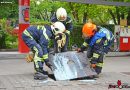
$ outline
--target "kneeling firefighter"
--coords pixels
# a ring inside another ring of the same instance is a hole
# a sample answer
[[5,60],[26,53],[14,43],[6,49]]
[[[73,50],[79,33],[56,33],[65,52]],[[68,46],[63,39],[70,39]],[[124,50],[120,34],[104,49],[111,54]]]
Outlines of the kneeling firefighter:
[[[43,65],[45,61],[45,64],[49,67],[51,67],[51,65],[48,58],[48,51],[49,53],[48,48],[49,50],[48,45],[48,44],[50,40],[51,39],[56,38],[58,41],[57,37],[60,37],[65,31],[66,30],[64,25],[60,22],[57,22],[53,23],[53,24],[49,26],[49,25],[36,26],[32,26],[28,27],[24,32],[23,31],[22,38],[28,47],[30,48],[34,55],[32,56],[27,57],[32,59],[26,59],[28,60],[32,60],[33,58],[34,63],[34,67],[35,71],[36,71],[34,75],[34,79],[37,79],[42,80],[48,78],[48,74],[45,70],[44,72]],[[32,61],[27,61],[30,62]]]
[[90,60],[90,65],[91,63],[90,67],[95,70],[96,74],[97,73],[96,77],[99,77],[97,76],[101,73],[103,65],[103,60],[104,54],[107,54],[114,40],[114,34],[113,36],[112,32],[105,28],[94,25],[96,24],[88,23],[87,23],[83,26],[82,31],[82,37],[84,38],[84,42],[81,47],[82,48],[78,48],[77,50],[78,52],[82,52],[87,48],[85,47],[89,47],[87,49],[87,56]]

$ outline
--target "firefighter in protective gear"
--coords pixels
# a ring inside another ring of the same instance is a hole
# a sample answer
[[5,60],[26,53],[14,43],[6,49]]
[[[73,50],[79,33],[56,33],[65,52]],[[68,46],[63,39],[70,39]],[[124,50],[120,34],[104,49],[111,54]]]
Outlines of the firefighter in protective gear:
[[45,63],[49,68],[51,65],[48,58],[48,44],[50,40],[51,39],[55,38],[55,35],[56,37],[59,33],[63,33],[65,30],[65,26],[60,22],[56,22],[50,26],[49,25],[45,25],[39,26],[41,25],[35,26],[31,26],[24,30],[23,35],[22,33],[22,38],[26,44],[32,51],[34,54],[34,68],[36,72],[34,75],[34,79],[38,79],[40,80],[48,78],[47,72],[45,70],[44,72],[43,65],[45,61]]
[[[70,32],[72,31],[73,27],[71,18],[67,16],[67,13],[65,9],[61,7],[57,9],[56,14],[54,14],[51,18],[51,22],[53,23],[58,21],[62,22],[65,26],[66,30],[65,33],[66,37],[65,41],[65,45],[61,48],[61,52],[63,52],[67,51],[67,48],[69,40]],[[57,45],[56,39],[55,41],[54,39],[54,44],[55,52],[57,52],[57,49],[55,48]]]
[[78,48],[77,51],[79,52],[83,52],[86,48],[87,47],[88,47],[87,52],[87,56],[90,60],[90,65],[91,63],[90,67],[96,71],[97,75],[100,74],[103,66],[103,58],[105,53],[108,53],[109,49],[112,44],[114,40],[114,34],[113,36],[112,32],[105,28],[101,27],[99,27],[91,23],[86,23],[83,27],[82,31],[84,40],[84,42],[81,47],[82,48]]

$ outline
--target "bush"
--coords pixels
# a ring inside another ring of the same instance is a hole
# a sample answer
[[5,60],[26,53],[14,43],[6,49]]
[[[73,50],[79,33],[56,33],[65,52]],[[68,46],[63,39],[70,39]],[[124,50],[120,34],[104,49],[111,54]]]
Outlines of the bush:
[[76,46],[77,44],[79,48],[80,47],[84,40],[83,41],[82,34],[82,25],[74,25],[74,28],[72,32],[71,33],[69,43],[68,48],[71,49],[72,45],[76,44]]
[[[10,27],[9,26],[7,27],[7,24],[6,21],[8,21],[6,19],[2,19],[0,20],[0,49],[9,49],[10,48],[11,49],[17,48],[18,46],[17,46],[17,37],[14,36],[9,33],[8,30],[11,32],[12,29],[14,28],[10,26]],[[7,29],[9,29],[7,30]]]

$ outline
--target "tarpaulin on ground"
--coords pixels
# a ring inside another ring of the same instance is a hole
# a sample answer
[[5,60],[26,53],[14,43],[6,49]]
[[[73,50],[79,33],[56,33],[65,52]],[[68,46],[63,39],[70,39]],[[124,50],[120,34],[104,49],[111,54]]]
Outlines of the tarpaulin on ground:
[[54,75],[57,81],[58,80],[67,80],[79,78],[86,77],[91,75],[95,75],[96,74],[95,71],[94,72],[91,68],[90,70],[89,63],[89,62],[86,56],[86,53],[78,53],[74,51],[68,51],[70,52],[57,53],[53,55],[54,54],[50,54],[50,56],[49,57],[52,64],[52,68]]

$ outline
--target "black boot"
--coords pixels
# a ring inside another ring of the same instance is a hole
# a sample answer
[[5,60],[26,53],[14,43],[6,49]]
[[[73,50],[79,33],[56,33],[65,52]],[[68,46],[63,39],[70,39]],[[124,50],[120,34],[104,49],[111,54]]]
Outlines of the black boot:
[[46,80],[48,77],[48,75],[46,75],[40,72],[36,72],[34,75],[34,79],[37,80]]
[[45,75],[48,75],[48,72],[43,70],[40,72]]
[[34,66],[36,73],[34,75],[34,79],[37,80],[43,80],[48,78],[48,74],[46,70],[45,72],[43,69],[43,62],[39,61],[38,60],[38,64],[39,68],[36,68],[36,66],[34,62]]

